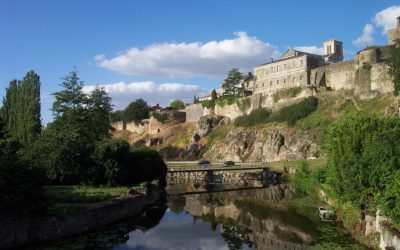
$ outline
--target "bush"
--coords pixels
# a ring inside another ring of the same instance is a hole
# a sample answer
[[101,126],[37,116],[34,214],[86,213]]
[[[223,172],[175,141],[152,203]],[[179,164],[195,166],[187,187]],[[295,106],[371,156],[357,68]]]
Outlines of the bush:
[[313,190],[314,190],[316,186],[316,182],[312,172],[311,171],[309,165],[307,161],[302,161],[295,174],[293,180],[294,187],[299,191],[303,193],[308,193]]
[[237,105],[239,108],[243,113],[247,111],[251,106],[251,99],[247,97],[246,97],[242,99],[238,99],[237,101]]
[[154,118],[159,122],[161,123],[165,123],[168,119],[168,116],[166,114],[162,114],[158,112],[152,112],[151,115]]
[[25,214],[35,214],[40,213],[47,203],[44,193],[43,185],[46,181],[45,176],[40,170],[30,167],[27,162],[22,161],[18,156],[17,152],[20,148],[18,143],[7,138],[4,130],[3,124],[0,117],[0,213]]
[[236,96],[226,95],[224,96],[222,96],[215,100],[215,104],[220,106],[222,107],[226,105],[231,105],[235,103],[237,99],[237,97]]
[[354,229],[354,228],[361,218],[360,210],[349,202],[346,203],[341,206],[342,211],[341,213],[343,225],[348,229]]
[[244,115],[236,118],[234,122],[234,126],[248,127],[268,122],[271,112],[268,110],[264,108],[261,108],[254,110],[248,115]]
[[162,178],[166,176],[167,166],[158,152],[154,150],[149,148],[144,147],[136,150],[130,153],[127,167],[126,168],[126,183],[135,183],[152,180],[156,179],[160,177]]
[[170,107],[176,110],[183,109],[185,108],[185,103],[181,100],[177,99],[175,100],[174,100],[170,103]]
[[379,200],[379,204],[382,209],[384,214],[390,218],[392,223],[391,224],[398,230],[400,230],[400,176],[400,172],[398,169],[390,178],[382,196],[381,196]]
[[92,183],[97,184],[106,183],[110,185],[120,184],[124,178],[124,169],[128,162],[129,148],[129,144],[126,140],[120,139],[108,139],[108,138],[101,141],[97,144],[95,149],[91,157],[94,161],[96,165],[91,176],[93,177]]
[[200,103],[202,103],[202,107],[204,108],[208,108],[209,109],[215,107],[215,100],[205,100]]
[[302,89],[301,87],[294,87],[292,88],[280,90],[274,93],[273,95],[273,99],[274,103],[278,102],[280,99],[284,99],[296,97],[297,95],[301,93]]
[[318,104],[318,100],[316,97],[312,96],[307,98],[306,98],[300,102],[283,108],[276,113],[271,116],[269,120],[270,121],[282,122],[286,122],[289,126],[293,126],[296,122],[297,121],[305,117],[306,117],[317,109]]

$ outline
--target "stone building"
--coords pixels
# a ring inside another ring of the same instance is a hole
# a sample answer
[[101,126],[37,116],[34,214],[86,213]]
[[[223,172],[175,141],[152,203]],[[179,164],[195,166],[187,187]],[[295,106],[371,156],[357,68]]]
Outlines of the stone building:
[[292,49],[287,50],[282,56],[281,59],[275,61],[271,59],[271,62],[269,62],[254,68],[254,72],[255,80],[253,84],[253,94],[267,93],[269,94],[277,91],[277,90],[300,86],[306,86],[310,85],[310,74],[312,69],[331,63],[339,62],[343,60],[343,47],[342,42],[335,40],[329,40],[324,43],[324,56],[304,52]]
[[391,29],[387,31],[388,43],[389,45],[393,45],[395,44],[397,39],[400,39],[400,16],[398,17],[397,18],[397,27],[393,29]]

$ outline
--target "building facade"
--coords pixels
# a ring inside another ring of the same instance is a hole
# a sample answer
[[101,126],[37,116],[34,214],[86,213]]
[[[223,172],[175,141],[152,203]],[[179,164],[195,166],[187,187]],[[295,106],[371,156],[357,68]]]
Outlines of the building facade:
[[396,42],[396,40],[400,39],[400,16],[398,17],[397,18],[397,27],[393,29],[391,29],[387,31],[388,43],[390,45],[394,45]]
[[272,93],[282,89],[290,88],[300,86],[307,86],[311,84],[310,79],[310,73],[312,69],[331,63],[343,60],[343,49],[342,42],[335,40],[331,40],[324,43],[325,53],[323,56],[290,49],[285,52],[279,60],[269,62],[254,68],[254,73],[255,79],[253,85],[253,94],[268,93]]

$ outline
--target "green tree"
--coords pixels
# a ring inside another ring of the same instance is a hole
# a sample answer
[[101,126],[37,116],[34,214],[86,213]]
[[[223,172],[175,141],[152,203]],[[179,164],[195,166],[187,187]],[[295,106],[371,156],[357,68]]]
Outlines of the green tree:
[[133,121],[138,121],[140,120],[149,118],[150,108],[148,104],[144,100],[140,98],[129,104],[124,111],[123,115],[124,121],[128,122]]
[[387,63],[389,67],[389,72],[388,72],[392,79],[394,84],[394,96],[398,96],[400,92],[400,41],[397,41],[397,46],[393,49],[390,57],[388,58]]
[[15,215],[26,214],[30,214],[35,215],[41,212],[46,205],[46,200],[44,193],[43,185],[45,182],[45,176],[37,169],[31,167],[28,162],[22,161],[17,154],[20,149],[19,143],[11,138],[6,131],[5,124],[0,115],[0,197],[0,213],[7,213]]
[[30,71],[25,76],[22,81],[15,80],[11,81],[9,86],[6,91],[6,94],[3,100],[2,114],[5,120],[5,125],[10,134],[10,136],[17,140],[23,146],[27,145],[33,142],[41,132],[41,123],[40,100],[40,78],[34,71]]
[[185,104],[182,100],[176,99],[177,100],[173,100],[170,104],[169,106],[174,109],[176,110],[183,109],[185,108]]
[[226,79],[224,80],[223,81],[221,86],[223,90],[225,95],[236,95],[240,89],[241,87],[241,83],[243,79],[243,75],[242,74],[239,70],[238,68],[233,68],[233,69],[229,71]]
[[99,140],[104,137],[109,135],[109,133],[112,128],[110,124],[110,116],[112,109],[111,98],[107,94],[104,89],[105,88],[96,87],[90,94],[88,97],[88,110],[90,119],[92,124],[91,128],[94,135]]
[[400,170],[400,146],[398,142],[400,139],[400,119],[373,116],[369,116],[361,112],[356,112],[343,117],[328,130],[327,140],[328,166],[328,181],[337,195],[344,201],[349,201],[364,208],[370,206],[369,201],[370,197],[384,190],[387,179],[396,171]]
[[217,97],[217,93],[214,88],[211,92],[211,100],[214,101],[219,97]]
[[63,115],[69,115],[71,112],[74,117],[74,113],[84,109],[87,103],[87,96],[82,90],[84,82],[80,80],[78,76],[77,71],[74,70],[69,74],[62,79],[62,83],[59,85],[64,89],[60,91],[53,94],[56,100],[53,104],[52,110],[55,117],[56,118]]
[[113,122],[122,121],[123,119],[123,112],[125,111],[121,110],[117,110],[110,113],[110,121]]

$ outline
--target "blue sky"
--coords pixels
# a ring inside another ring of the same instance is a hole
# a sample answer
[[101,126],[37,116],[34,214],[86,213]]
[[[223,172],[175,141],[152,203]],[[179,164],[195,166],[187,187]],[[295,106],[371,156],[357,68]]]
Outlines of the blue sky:
[[45,0],[39,1],[0,0],[0,97],[3,97],[10,80],[20,79],[30,70],[34,70],[40,75],[42,84],[42,115],[44,124],[52,120],[50,108],[54,98],[49,94],[59,90],[60,79],[76,67],[89,92],[95,84],[104,85],[112,97],[116,109],[123,108],[131,101],[141,96],[151,104],[167,105],[172,99],[179,98],[191,101],[194,95],[203,95],[213,88],[217,88],[229,69],[238,67],[245,72],[273,57],[277,57],[288,48],[299,48],[315,53],[320,53],[323,41],[332,38],[344,41],[345,57],[351,59],[354,53],[368,45],[387,43],[385,29],[395,27],[395,17],[400,16],[400,5],[398,1],[359,0],[345,1],[340,0],[328,2],[324,1],[238,1],[230,0],[180,1],[176,0],[144,1]]

